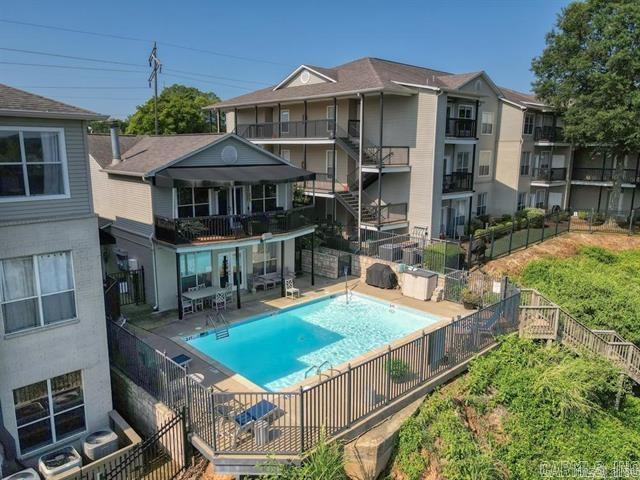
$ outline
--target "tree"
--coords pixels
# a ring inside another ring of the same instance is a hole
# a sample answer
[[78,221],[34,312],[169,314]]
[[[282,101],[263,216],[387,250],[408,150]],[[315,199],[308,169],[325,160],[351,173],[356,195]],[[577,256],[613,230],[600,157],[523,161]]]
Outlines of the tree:
[[[219,102],[221,100],[212,92],[203,92],[195,88],[182,85],[174,84],[162,90],[158,98],[158,112],[159,134],[198,133],[209,132],[211,128],[209,121],[208,113],[203,111],[203,107]],[[154,99],[150,98],[147,102],[137,107],[137,111],[129,117],[126,133],[131,134],[155,134],[154,117]]]
[[623,178],[625,156],[640,149],[640,2],[636,0],[587,0],[572,3],[562,10],[555,27],[546,37],[546,47],[541,56],[533,60],[532,69],[536,76],[533,86],[537,96],[564,115],[565,133],[568,140],[578,146],[596,143],[609,149],[615,160],[614,186],[609,199],[609,209],[616,210]]
[[128,124],[128,120],[122,120],[116,119],[114,120],[101,120],[91,121],[89,124],[89,129],[90,133],[109,133],[110,131],[111,124],[115,122],[119,128],[119,133],[124,133],[127,129]]

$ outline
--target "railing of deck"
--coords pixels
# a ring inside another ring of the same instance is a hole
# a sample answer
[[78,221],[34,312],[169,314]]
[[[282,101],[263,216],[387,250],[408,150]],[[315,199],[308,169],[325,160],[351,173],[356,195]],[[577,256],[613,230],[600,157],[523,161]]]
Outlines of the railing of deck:
[[557,340],[569,347],[575,349],[582,348],[605,357],[617,365],[634,381],[640,383],[640,350],[635,344],[626,341],[614,331],[608,330],[592,330],[583,324],[563,309],[535,290],[522,290],[521,296],[520,319],[520,335],[527,338]]

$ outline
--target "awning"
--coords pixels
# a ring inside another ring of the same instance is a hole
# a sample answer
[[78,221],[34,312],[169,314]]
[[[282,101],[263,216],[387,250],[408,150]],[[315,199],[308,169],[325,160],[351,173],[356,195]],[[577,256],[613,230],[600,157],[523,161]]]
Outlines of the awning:
[[181,186],[204,187],[221,186],[295,182],[315,179],[316,174],[312,172],[293,166],[284,164],[271,164],[267,165],[229,166],[183,167],[169,167],[155,175],[155,184],[161,186]]

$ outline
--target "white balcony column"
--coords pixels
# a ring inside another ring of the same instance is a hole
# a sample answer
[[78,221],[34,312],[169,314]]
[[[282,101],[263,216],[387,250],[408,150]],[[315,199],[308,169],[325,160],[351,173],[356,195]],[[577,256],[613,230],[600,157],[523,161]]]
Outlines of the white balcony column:
[[359,92],[358,96],[360,97],[359,114],[360,120],[359,139],[358,143],[359,147],[358,166],[358,220],[357,224],[358,228],[358,238],[359,248],[361,248],[362,241],[361,234],[362,206],[362,171],[363,149],[364,114],[364,94]]

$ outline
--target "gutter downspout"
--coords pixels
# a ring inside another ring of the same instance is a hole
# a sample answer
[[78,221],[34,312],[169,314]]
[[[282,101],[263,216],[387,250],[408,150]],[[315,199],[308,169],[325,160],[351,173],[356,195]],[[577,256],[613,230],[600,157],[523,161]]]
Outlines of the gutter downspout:
[[151,248],[152,257],[153,273],[154,289],[154,293],[155,303],[152,308],[153,311],[157,312],[159,308],[158,293],[158,284],[156,252],[155,241],[155,231],[153,231],[148,238]]

